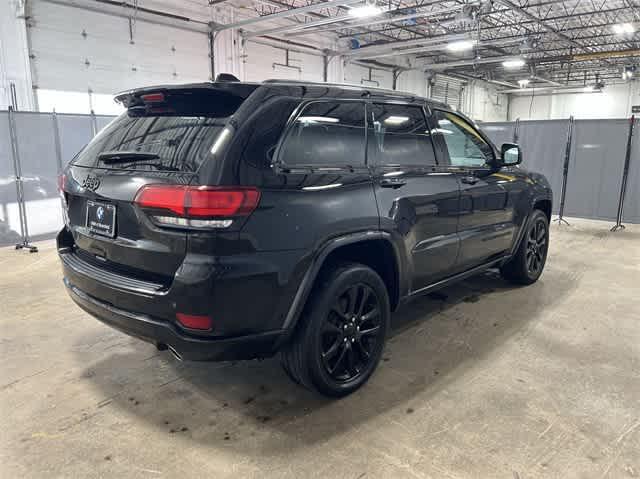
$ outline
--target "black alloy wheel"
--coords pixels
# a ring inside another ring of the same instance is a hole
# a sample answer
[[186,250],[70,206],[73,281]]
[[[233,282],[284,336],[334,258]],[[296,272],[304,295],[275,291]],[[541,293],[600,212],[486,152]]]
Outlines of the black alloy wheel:
[[531,226],[527,236],[526,253],[526,259],[527,269],[530,275],[539,275],[544,265],[544,261],[546,257],[548,241],[547,240],[547,224],[542,218],[538,218],[535,223]]
[[343,397],[355,391],[368,381],[380,362],[390,324],[390,304],[388,291],[384,282],[376,272],[366,265],[345,261],[326,268],[316,282],[292,338],[282,350],[281,357],[284,370],[295,382],[330,397]]
[[363,283],[358,283],[350,287],[335,299],[325,320],[320,339],[322,362],[327,374],[336,381],[345,382],[354,380],[367,369],[373,357],[374,352],[383,338],[381,324],[380,305],[375,293],[371,287]]
[[518,248],[515,253],[500,269],[504,278],[514,283],[526,285],[534,283],[541,275],[545,266],[549,247],[549,219],[543,211],[536,209],[533,210]]

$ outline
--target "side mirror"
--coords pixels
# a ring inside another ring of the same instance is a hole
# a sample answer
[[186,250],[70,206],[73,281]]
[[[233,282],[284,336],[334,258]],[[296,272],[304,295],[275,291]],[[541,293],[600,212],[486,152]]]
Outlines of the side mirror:
[[498,166],[512,166],[520,164],[522,161],[522,151],[519,146],[519,145],[511,143],[504,143],[501,147],[501,155]]

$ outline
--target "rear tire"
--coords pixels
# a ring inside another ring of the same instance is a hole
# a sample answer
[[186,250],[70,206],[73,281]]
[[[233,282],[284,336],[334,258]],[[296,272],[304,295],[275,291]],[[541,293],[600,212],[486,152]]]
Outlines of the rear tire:
[[514,283],[519,284],[528,285],[533,283],[538,280],[543,271],[546,261],[548,251],[549,239],[549,226],[548,219],[545,213],[537,209],[533,211],[520,244],[516,253],[510,260],[501,267],[501,273],[504,278]]
[[346,396],[361,387],[374,372],[381,358],[390,322],[390,310],[388,294],[385,284],[375,271],[365,265],[354,263],[341,263],[324,272],[314,287],[291,340],[282,352],[281,359],[284,370],[295,382],[324,395],[334,397]]

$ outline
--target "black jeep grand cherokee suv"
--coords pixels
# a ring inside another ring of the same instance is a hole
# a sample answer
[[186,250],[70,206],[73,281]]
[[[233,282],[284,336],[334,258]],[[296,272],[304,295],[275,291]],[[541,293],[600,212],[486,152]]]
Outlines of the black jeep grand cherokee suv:
[[285,371],[296,381],[329,396],[345,396],[366,382],[379,362],[389,328],[390,313],[407,300],[491,267],[499,267],[506,279],[525,284],[538,280],[547,256],[551,192],[545,177],[515,167],[522,160],[518,145],[504,144],[499,153],[474,123],[443,104],[396,92],[337,85],[276,81],[257,84],[226,82],[148,88],[126,92],[116,97],[128,108],[77,155],[60,178],[66,224],[57,239],[68,293],[79,306],[107,324],[191,360],[250,359],[280,353]]

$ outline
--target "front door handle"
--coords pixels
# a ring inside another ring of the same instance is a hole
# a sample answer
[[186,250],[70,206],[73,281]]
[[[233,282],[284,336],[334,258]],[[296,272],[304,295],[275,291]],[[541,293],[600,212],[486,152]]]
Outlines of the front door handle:
[[476,184],[479,180],[476,176],[470,175],[469,175],[461,178],[461,182],[467,184],[472,185]]
[[405,185],[406,185],[407,181],[403,179],[399,178],[385,178],[380,180],[380,186],[383,188],[395,188],[393,189],[399,188]]

